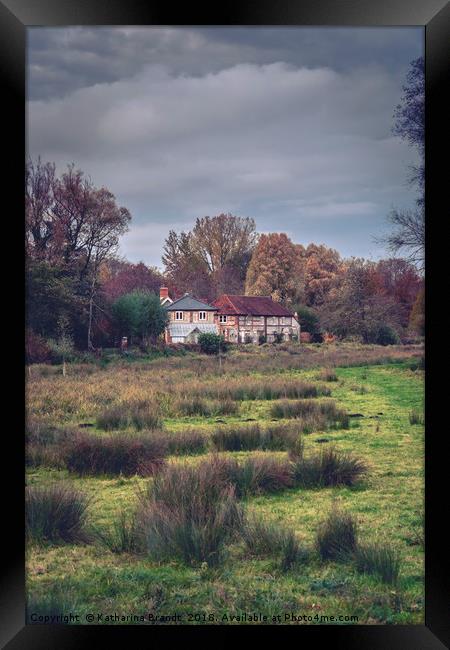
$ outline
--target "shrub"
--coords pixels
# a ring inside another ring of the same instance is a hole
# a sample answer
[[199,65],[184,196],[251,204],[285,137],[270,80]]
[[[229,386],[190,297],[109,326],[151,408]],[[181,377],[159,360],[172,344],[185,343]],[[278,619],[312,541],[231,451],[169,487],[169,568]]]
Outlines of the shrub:
[[47,541],[59,543],[61,542],[72,543],[89,541],[85,528],[87,511],[89,501],[85,495],[77,490],[67,485],[60,485],[56,484],[45,488],[33,486],[26,487],[26,529],[28,537],[33,541],[40,543]]
[[132,426],[138,430],[147,429],[159,429],[162,425],[161,416],[157,405],[144,401],[127,403],[125,402],[106,408],[98,417],[96,422],[98,427],[105,430],[124,429]]
[[258,342],[260,346],[261,345],[267,342],[267,336],[263,334],[260,334],[258,338]]
[[152,475],[162,467],[167,448],[166,440],[160,435],[145,435],[113,434],[106,436],[81,434],[66,444],[64,454],[66,465],[68,469],[81,475],[111,474],[115,475],[122,474],[126,476],[137,474],[144,476]]
[[274,343],[279,344],[283,342],[283,334],[279,332],[275,332],[273,333]]
[[147,550],[152,557],[159,559],[177,557],[188,563],[197,562],[206,562],[212,566],[217,564],[222,560],[226,544],[235,533],[237,527],[242,519],[242,513],[237,503],[233,486],[229,485],[213,472],[208,464],[201,463],[196,467],[189,465],[168,465],[163,472],[156,476],[147,499],[143,499],[140,520]]
[[398,334],[393,328],[388,325],[384,324],[378,324],[371,329],[367,334],[366,338],[366,342],[384,346],[389,345],[396,345],[400,343],[400,339]]
[[304,455],[296,461],[294,465],[294,475],[296,484],[305,487],[314,487],[343,485],[352,486],[363,476],[367,473],[367,467],[364,461],[354,457],[350,454],[340,452],[330,447],[322,450],[319,454],[306,457]]
[[357,527],[355,519],[348,513],[343,512],[335,507],[330,513],[327,519],[321,523],[317,532],[316,541],[317,548],[320,555],[323,560],[335,560],[339,561],[346,560],[354,553],[357,545]]
[[355,551],[355,560],[357,570],[362,573],[373,574],[379,575],[382,581],[389,584],[397,584],[401,564],[401,560],[399,552],[391,546],[376,544],[371,545],[359,545]]
[[210,333],[203,333],[198,336],[198,343],[202,352],[209,355],[216,355],[222,352],[226,352],[227,348],[227,344],[223,336],[218,334]]

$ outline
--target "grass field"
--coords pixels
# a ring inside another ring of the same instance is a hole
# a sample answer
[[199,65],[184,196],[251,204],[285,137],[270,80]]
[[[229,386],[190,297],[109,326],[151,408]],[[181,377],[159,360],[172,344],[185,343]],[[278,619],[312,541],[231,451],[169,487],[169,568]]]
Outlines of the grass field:
[[[220,563],[183,561],[175,556],[161,559],[144,550],[113,551],[102,539],[113,531],[123,512],[131,513],[158,471],[134,473],[84,474],[69,471],[54,442],[55,454],[37,453],[27,463],[26,482],[30,489],[69,484],[89,496],[86,526],[89,539],[72,543],[45,539],[29,541],[27,552],[28,617],[77,614],[79,623],[233,624],[246,623],[291,624],[424,624],[423,488],[424,478],[423,374],[420,347],[333,346],[247,347],[245,352],[233,351],[219,369],[218,361],[193,354],[163,359],[69,365],[66,378],[58,367],[32,367],[27,380],[28,428],[65,430],[65,444],[80,431],[101,438],[119,436],[119,430],[132,436],[159,436],[163,439],[187,431],[203,434],[204,443],[180,453],[164,452],[164,465],[200,463],[212,454],[211,436],[219,427],[296,425],[301,421],[273,417],[274,403],[299,401],[289,395],[317,387],[318,395],[305,398],[310,403],[333,399],[337,408],[349,415],[347,426],[328,426],[318,419],[302,436],[305,457],[316,456],[329,447],[363,461],[368,471],[352,485],[321,485],[305,488],[297,485],[276,491],[256,491],[238,501],[248,516],[261,514],[266,525],[291,529],[304,553],[284,568],[276,553],[251,553],[237,534],[227,542]],[[399,578],[393,582],[383,581],[379,572],[363,573],[354,558],[323,560],[315,542],[320,524],[336,506],[353,517],[358,529],[358,545],[389,546],[400,558]],[[287,463],[288,450],[256,450],[219,452],[242,463],[250,456],[270,456]],[[134,414],[131,420],[117,418],[124,412]],[[106,430],[105,422],[120,423]]]

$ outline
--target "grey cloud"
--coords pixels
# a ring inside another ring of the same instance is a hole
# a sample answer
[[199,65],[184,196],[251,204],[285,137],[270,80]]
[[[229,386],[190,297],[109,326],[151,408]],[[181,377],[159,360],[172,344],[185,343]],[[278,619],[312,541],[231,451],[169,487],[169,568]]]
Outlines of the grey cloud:
[[[29,154],[56,162],[60,171],[72,161],[92,177],[95,183],[111,188],[120,202],[133,212],[132,230],[122,240],[122,251],[131,259],[159,265],[162,244],[169,228],[190,228],[195,217],[227,211],[255,218],[260,231],[285,230],[299,242],[322,241],[346,254],[366,255],[383,253],[374,247],[371,236],[378,233],[392,204],[410,205],[415,198],[405,184],[406,166],[414,161],[414,152],[391,134],[392,112],[401,95],[402,70],[409,60],[420,54],[420,32],[394,30],[403,36],[395,50],[392,31],[360,34],[366,30],[351,30],[353,43],[365,42],[371,57],[360,55],[366,51],[361,44],[344,46],[342,33],[336,36],[332,29],[325,42],[319,31],[289,30],[288,36],[280,37],[281,30],[267,30],[264,38],[251,30],[57,30],[50,40],[41,33],[34,37],[30,66],[39,66],[53,47],[58,52],[66,47],[63,64],[55,63],[43,86],[63,87],[71,79],[67,92],[52,97],[36,92],[28,111]],[[309,59],[326,59],[322,65],[300,65],[287,55],[300,49],[309,51]],[[343,48],[346,65],[336,66],[330,52]],[[183,72],[173,73],[182,51],[187,56]],[[111,55],[111,66],[102,76],[99,61]],[[136,42],[153,55],[135,56]],[[70,68],[79,84],[70,75],[62,82],[57,76]],[[259,61],[249,62],[250,53],[258,51]],[[83,56],[81,44],[97,56]],[[72,59],[70,52],[77,50],[79,56]],[[399,53],[396,65],[388,64]]]
[[254,63],[263,64],[281,61],[300,67],[319,67],[332,65],[336,70],[344,70],[356,64],[369,65],[375,62],[401,74],[411,59],[421,54],[421,28],[301,28],[287,27],[277,28],[243,27],[224,28],[214,27],[206,28],[114,27],[72,27],[66,28],[28,28],[28,52],[30,64],[28,87],[29,97],[33,99],[64,96],[76,89],[100,83],[110,83],[137,74],[145,65],[162,64],[173,75],[199,76],[233,66],[239,63]]

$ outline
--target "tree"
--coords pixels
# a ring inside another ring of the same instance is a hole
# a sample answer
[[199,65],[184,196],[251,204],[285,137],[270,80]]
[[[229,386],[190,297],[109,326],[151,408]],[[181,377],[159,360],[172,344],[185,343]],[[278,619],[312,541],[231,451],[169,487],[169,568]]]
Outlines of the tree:
[[245,290],[247,295],[260,295],[271,296],[273,300],[289,305],[296,300],[300,290],[300,266],[297,248],[285,233],[271,233],[261,235],[250,262],[247,272]]
[[100,270],[99,283],[101,288],[101,292],[107,302],[112,303],[120,296],[137,289],[144,290],[149,292],[158,293],[160,287],[164,285],[165,281],[161,273],[154,267],[148,267],[142,262],[135,264],[130,263],[124,260],[113,259],[107,259]]
[[159,295],[140,290],[136,290],[130,293],[120,296],[112,306],[112,314],[116,330],[120,336],[125,335],[138,338],[146,345],[149,339],[154,344],[158,337],[164,330],[168,320],[167,310],[160,303]]
[[305,249],[300,246],[298,248],[301,259],[302,267],[302,275],[304,286],[304,300],[307,305],[311,307],[316,307],[322,304],[331,290],[342,277],[345,269],[344,264],[338,252],[323,245],[309,244]]
[[376,291],[378,294],[391,297],[398,306],[401,326],[406,329],[408,326],[411,311],[423,282],[416,269],[411,263],[406,260],[399,258],[392,258],[378,261],[374,268],[375,275]]
[[57,360],[62,360],[63,368],[63,376],[66,376],[66,360],[74,353],[74,345],[70,330],[68,319],[64,317],[60,317],[58,323],[58,335],[57,339],[51,339],[48,341],[48,345],[52,353],[53,353]]
[[419,57],[411,62],[406,78],[401,101],[397,106],[394,112],[394,124],[392,130],[394,134],[405,140],[408,144],[416,149],[419,155],[420,162],[412,168],[409,180],[410,184],[416,186],[418,191],[415,210],[399,210],[394,208],[388,216],[388,222],[394,227],[391,233],[378,239],[379,242],[387,244],[388,249],[393,255],[406,250],[408,259],[422,271],[424,267],[425,234],[424,191],[425,175],[424,160],[425,138],[425,69],[423,57]]
[[75,170],[73,163],[59,178],[55,176],[55,166],[51,163],[43,164],[39,158],[36,164],[28,160],[25,173],[26,243],[28,258],[35,262],[46,262],[72,281],[73,299],[77,303],[78,320],[87,329],[87,348],[92,348],[92,330],[95,313],[99,271],[103,263],[116,249],[120,235],[126,231],[131,217],[127,209],[117,205],[114,195],[106,188],[96,188],[90,180],[86,178],[81,170]]
[[417,295],[417,296],[411,312],[409,325],[411,330],[417,333],[418,335],[423,336],[425,335],[425,290],[423,286]]
[[214,217],[197,218],[193,231],[177,234],[174,230],[170,231],[164,245],[163,261],[166,275],[181,291],[193,291],[196,295],[212,300],[225,290],[230,292],[242,290],[248,264],[257,240],[254,219],[234,216],[230,214],[221,214]]
[[305,306],[299,306],[295,308],[298,316],[301,329],[302,332],[308,332],[311,336],[311,341],[318,342],[322,340],[322,335],[319,315],[312,309]]
[[398,305],[392,296],[384,295],[377,292],[377,286],[375,264],[358,258],[354,258],[348,263],[345,276],[341,284],[332,291],[320,309],[320,317],[322,325],[325,329],[343,338],[354,337],[360,338],[364,343],[373,343],[378,341],[381,326],[388,326],[396,331],[401,328],[399,310]]

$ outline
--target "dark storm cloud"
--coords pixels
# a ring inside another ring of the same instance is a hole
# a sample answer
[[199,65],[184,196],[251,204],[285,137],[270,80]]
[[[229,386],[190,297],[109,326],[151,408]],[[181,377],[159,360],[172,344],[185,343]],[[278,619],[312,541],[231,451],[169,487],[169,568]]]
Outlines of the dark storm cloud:
[[169,228],[190,228],[195,217],[229,211],[256,218],[259,231],[285,231],[300,243],[322,242],[339,249],[344,255],[378,255],[371,236],[380,232],[390,206],[411,204],[414,198],[405,183],[407,165],[415,159],[412,150],[391,135],[392,113],[401,96],[401,85],[410,60],[421,54],[421,29],[258,29],[92,28],[44,29],[29,29],[29,154],[56,162],[61,171],[70,160],[90,175],[96,184],[106,184],[133,213],[133,226],[122,242],[122,251],[131,259],[159,265],[163,240]]

